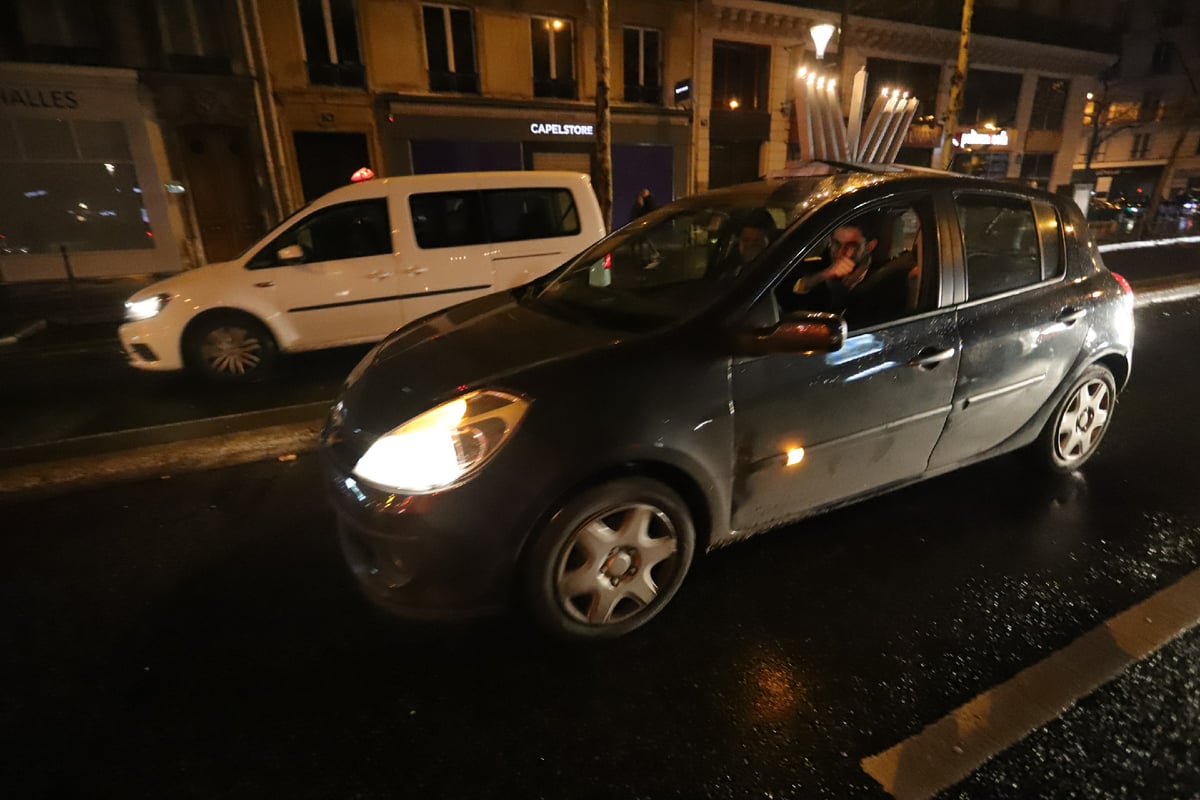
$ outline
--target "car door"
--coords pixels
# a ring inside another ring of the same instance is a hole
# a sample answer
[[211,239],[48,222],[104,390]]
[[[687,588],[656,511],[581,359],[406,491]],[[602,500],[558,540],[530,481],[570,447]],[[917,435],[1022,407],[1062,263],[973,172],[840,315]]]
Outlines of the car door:
[[[297,336],[292,349],[303,349],[379,339],[404,323],[403,309],[395,296],[395,258],[386,198],[381,197],[342,203],[317,209],[297,222],[246,263],[253,292],[266,292]],[[279,251],[298,248],[304,254],[293,263],[280,263]]]
[[[735,358],[732,367],[736,459],[733,526],[740,533],[772,526],[812,509],[922,474],[949,412],[959,355],[956,321],[948,303],[951,296],[948,278],[941,269],[946,231],[939,228],[933,196],[921,195],[890,202],[887,208],[921,220],[917,249],[919,292],[885,319],[850,329],[843,347],[829,354],[780,354]],[[824,246],[824,235],[801,260],[801,264]],[[892,288],[902,292],[903,282]]]
[[956,267],[965,277],[965,300],[957,309],[963,349],[952,412],[931,459],[931,468],[951,465],[1005,443],[1046,403],[1063,380],[1084,343],[1089,327],[1088,317],[1093,302],[1088,296],[1090,286],[1066,280],[1066,254],[1063,222],[1051,204],[1018,195],[961,192],[955,194]]
[[400,291],[408,318],[416,319],[451,305],[487,294],[493,290],[491,254],[479,191],[473,187],[448,191],[410,193],[401,201],[405,207],[398,210],[405,218],[398,276]]
[[484,189],[482,193],[489,238],[493,246],[490,250],[496,289],[514,288],[540,277],[558,266],[591,242],[583,234],[579,211],[571,191],[563,186]]

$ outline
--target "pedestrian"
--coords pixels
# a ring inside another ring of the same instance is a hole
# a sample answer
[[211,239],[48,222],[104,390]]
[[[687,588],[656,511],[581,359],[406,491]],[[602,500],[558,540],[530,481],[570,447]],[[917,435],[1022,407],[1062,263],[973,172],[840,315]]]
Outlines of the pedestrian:
[[630,221],[633,221],[657,208],[657,204],[651,192],[648,188],[644,188],[638,194],[630,213]]

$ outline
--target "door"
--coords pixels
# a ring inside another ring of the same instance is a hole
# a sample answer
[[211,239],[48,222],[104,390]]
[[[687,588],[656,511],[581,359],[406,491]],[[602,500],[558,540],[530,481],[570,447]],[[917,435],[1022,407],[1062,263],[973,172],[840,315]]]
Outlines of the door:
[[[263,248],[246,265],[254,292],[262,291],[285,315],[288,323],[298,335],[295,350],[380,339],[405,322],[404,312],[399,293],[386,197],[337,204],[313,211]],[[295,263],[280,263],[277,254],[282,248],[298,248],[304,256]]]
[[[853,228],[863,240],[862,257],[865,277],[851,290],[844,309],[851,329],[842,349],[828,354],[779,354],[735,359],[732,372],[737,463],[734,492],[734,529],[745,533],[778,524],[812,509],[922,474],[949,414],[960,356],[954,310],[941,306],[949,276],[939,269],[941,243],[930,197],[914,197],[879,206],[838,223],[828,234],[831,242]],[[824,237],[799,262],[797,273],[787,275],[769,298],[773,302],[784,292],[794,292],[795,275],[811,273],[813,260],[827,247]]]
[[256,202],[259,196],[249,152],[248,133],[242,129],[219,126],[192,126],[182,129],[184,170],[187,176],[190,201],[194,210],[207,262],[227,261],[234,259],[263,234],[262,221]]
[[1089,329],[1089,285],[1065,281],[1065,251],[1061,222],[1052,206],[1016,196],[959,193],[955,198],[965,270],[967,301],[957,310],[963,349],[959,381],[947,427],[930,461],[933,468],[953,464],[1002,444],[1014,434],[1050,399],[1079,353]]
[[397,271],[398,293],[404,302],[407,319],[415,319],[446,307],[490,293],[493,286],[492,249],[488,242],[482,202],[479,191],[474,188],[441,192],[415,193],[399,199],[395,210],[398,218],[406,219],[406,224],[400,225],[402,243]]
[[309,202],[336,188],[349,184],[352,175],[360,168],[370,166],[370,161],[366,135],[361,133],[319,132],[298,131],[292,134],[305,202]]

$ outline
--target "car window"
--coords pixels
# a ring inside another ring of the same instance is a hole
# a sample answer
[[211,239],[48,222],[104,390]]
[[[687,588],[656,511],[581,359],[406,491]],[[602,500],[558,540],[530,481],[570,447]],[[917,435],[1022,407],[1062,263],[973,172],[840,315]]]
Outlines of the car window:
[[1062,276],[1065,271],[1065,256],[1063,224],[1056,209],[1048,203],[1034,202],[1034,208],[1036,213],[1042,253],[1042,279],[1049,279]]
[[523,188],[515,189],[485,190],[483,194],[487,217],[489,239],[493,242],[517,241],[577,235],[580,230],[579,216],[571,192],[562,188]]
[[415,236],[419,247],[423,249],[434,249],[479,244],[487,241],[479,192],[475,191],[446,192],[415,194],[410,197],[409,202]]
[[935,308],[937,303],[936,226],[931,197],[924,196],[877,206],[844,219],[825,237],[808,251],[799,264],[775,290],[782,314],[801,309],[843,314],[849,328],[861,328],[904,318]]
[[306,263],[324,262],[386,254],[392,251],[390,228],[386,198],[378,198],[341,204],[318,210],[299,221],[264,248],[247,265],[248,270],[279,266],[277,253],[281,248],[298,245],[303,249]]
[[960,195],[955,197],[966,257],[967,289],[968,300],[978,299],[1035,284],[1042,280],[1042,266],[1038,228],[1030,201],[1017,198],[976,195]]

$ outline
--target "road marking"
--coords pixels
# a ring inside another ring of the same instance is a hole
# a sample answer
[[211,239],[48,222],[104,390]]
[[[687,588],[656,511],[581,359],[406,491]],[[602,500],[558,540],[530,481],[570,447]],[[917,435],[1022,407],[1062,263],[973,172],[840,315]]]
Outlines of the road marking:
[[1150,305],[1168,302],[1173,302],[1185,300],[1200,296],[1200,282],[1159,285],[1152,285],[1148,288],[1140,290],[1134,287],[1135,308],[1140,308]]
[[1114,243],[1099,245],[1098,248],[1102,253],[1115,251],[1186,244],[1190,244],[1200,242],[1200,236],[1189,236],[1155,240],[1146,240],[1118,243]]
[[1058,718],[1082,698],[1200,623],[1200,569],[1084,634],[1069,645],[978,696],[897,745],[861,760],[861,768],[897,799],[926,798],[963,780],[988,760],[1046,724]]

